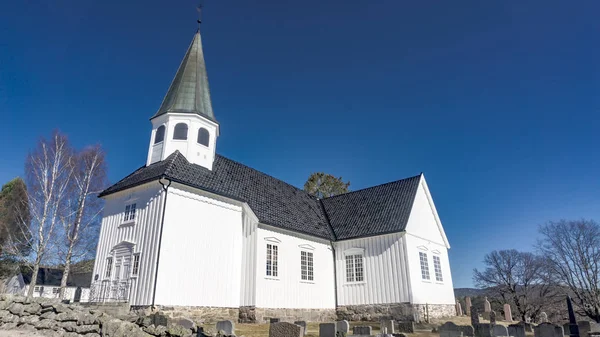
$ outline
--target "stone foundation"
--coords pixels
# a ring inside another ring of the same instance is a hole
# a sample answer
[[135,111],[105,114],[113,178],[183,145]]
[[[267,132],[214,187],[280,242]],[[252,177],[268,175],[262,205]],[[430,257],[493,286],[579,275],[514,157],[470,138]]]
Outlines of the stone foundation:
[[430,318],[436,318],[451,317],[456,315],[454,304],[429,304],[425,305],[405,303],[391,303],[389,304],[357,305],[345,306],[339,306],[336,311],[338,320],[359,321],[366,321],[377,322],[383,319],[392,319],[396,321],[412,321],[417,322],[426,321]]
[[[197,323],[214,323],[221,320],[230,320],[234,322],[237,322],[239,316],[240,308],[207,307],[195,306],[161,306],[156,306],[156,311],[160,312],[172,318],[185,317]],[[149,306],[132,306],[131,311],[141,314],[147,314],[151,311]]]
[[334,309],[301,309],[279,308],[267,308],[245,307],[241,307],[239,310],[239,322],[244,323],[268,323],[271,318],[277,318],[284,322],[292,322],[301,320],[311,322],[329,322],[335,320],[336,316],[336,313]]

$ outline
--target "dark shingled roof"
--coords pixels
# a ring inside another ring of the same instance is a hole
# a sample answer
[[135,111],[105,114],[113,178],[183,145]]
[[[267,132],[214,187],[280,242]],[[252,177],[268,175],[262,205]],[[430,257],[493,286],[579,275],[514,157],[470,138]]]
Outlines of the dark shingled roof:
[[419,184],[420,175],[388,183],[331,197],[322,200],[325,211],[338,240],[388,233],[397,232],[405,230]]
[[[63,269],[58,268],[40,267],[37,276],[36,285],[41,286],[60,286],[61,280],[63,276]],[[67,280],[67,286],[74,287],[82,287],[89,288],[91,283],[92,273],[88,272],[89,273],[70,273]],[[31,268],[22,265],[21,269],[21,273],[25,284],[30,284],[32,276],[32,272]]]
[[410,178],[336,196],[319,201],[304,191],[275,178],[220,155],[216,155],[212,171],[195,164],[190,164],[182,154],[177,151],[162,161],[142,167],[101,193],[101,197],[148,182],[157,180],[163,176],[173,181],[247,203],[254,212],[261,223],[331,240],[338,240],[386,233],[404,230],[412,207],[420,176]]

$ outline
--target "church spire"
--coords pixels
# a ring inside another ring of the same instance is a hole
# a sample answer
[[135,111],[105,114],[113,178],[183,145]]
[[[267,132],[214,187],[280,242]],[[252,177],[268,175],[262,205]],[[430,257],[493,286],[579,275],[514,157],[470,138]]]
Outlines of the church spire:
[[208,83],[207,73],[204,58],[200,30],[198,29],[172,82],[167,92],[159,109],[152,119],[167,113],[172,112],[177,113],[196,114],[215,122],[214,112],[213,113]]

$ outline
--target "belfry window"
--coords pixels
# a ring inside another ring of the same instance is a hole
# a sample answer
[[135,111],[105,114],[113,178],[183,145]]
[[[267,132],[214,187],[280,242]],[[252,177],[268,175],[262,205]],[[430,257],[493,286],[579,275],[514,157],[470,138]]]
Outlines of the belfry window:
[[210,135],[208,130],[204,128],[200,128],[198,132],[198,135],[197,142],[200,144],[208,147],[209,145]]
[[166,126],[162,125],[157,129],[155,136],[155,139],[154,144],[156,144],[162,142],[164,139],[165,131],[165,127]]
[[179,123],[175,125],[173,139],[176,140],[187,140],[188,128],[187,124],[183,123]]

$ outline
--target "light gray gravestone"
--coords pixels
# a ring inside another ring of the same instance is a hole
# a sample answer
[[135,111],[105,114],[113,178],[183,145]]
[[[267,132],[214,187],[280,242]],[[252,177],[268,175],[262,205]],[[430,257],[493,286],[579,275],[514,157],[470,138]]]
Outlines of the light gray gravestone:
[[305,336],[307,332],[307,326],[306,321],[295,321],[294,324],[298,325],[302,327],[303,327]]
[[336,337],[337,332],[336,325],[335,323],[322,323],[320,324],[319,325],[319,337]]
[[339,321],[335,324],[337,324],[337,331],[339,332],[343,332],[348,335],[350,326],[349,327],[349,322],[345,320],[341,320],[343,321]]
[[557,326],[551,323],[545,322],[544,322],[535,327],[534,328],[534,333],[535,337],[564,337],[564,331],[562,326]]
[[494,325],[492,329],[492,335],[495,337],[504,337],[509,336],[508,330],[505,326],[501,325]]
[[487,323],[480,323],[473,325],[473,326],[475,334],[476,337],[491,337],[492,335],[492,328],[491,324]]
[[469,315],[471,314],[471,310],[472,304],[471,299],[470,297],[466,297],[465,300],[466,306],[465,311],[466,309],[466,314]]
[[394,325],[394,321],[392,320],[381,320],[380,323],[380,331],[385,334],[391,334],[395,333]]
[[357,326],[353,327],[353,335],[368,335],[368,336],[372,335],[372,327],[370,326]]
[[224,320],[226,321],[218,321],[216,325],[216,330],[219,331],[223,330],[224,331],[226,335],[230,335],[234,334],[235,326],[235,325],[232,321],[228,320]]
[[491,305],[487,298],[488,297],[485,297],[484,302],[484,312],[490,312],[491,310]]
[[512,315],[511,308],[510,304],[504,304],[504,317],[505,321],[511,322],[512,320]]
[[457,299],[455,307],[457,317],[458,316],[462,316],[463,312],[462,313],[462,308],[461,304]]
[[541,312],[540,314],[540,318],[539,319],[540,323],[544,323],[548,322],[548,317],[546,313],[545,312]]
[[305,333],[304,328],[302,326],[286,322],[276,322],[269,325],[269,337],[303,337]]
[[509,336],[516,337],[526,337],[525,326],[524,324],[512,324],[508,326],[508,332]]
[[[600,332],[600,326],[598,323],[586,321],[578,321],[577,324],[579,329],[580,337],[589,337],[589,334],[593,332]],[[565,329],[565,334],[568,334],[567,329]]]

